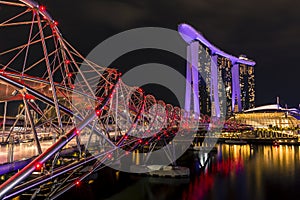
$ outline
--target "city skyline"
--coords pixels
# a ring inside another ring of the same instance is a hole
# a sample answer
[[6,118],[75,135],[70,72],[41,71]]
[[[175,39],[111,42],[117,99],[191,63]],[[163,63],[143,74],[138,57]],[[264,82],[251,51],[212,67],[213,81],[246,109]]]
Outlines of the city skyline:
[[185,109],[187,114],[191,111],[191,107],[193,107],[195,115],[199,115],[199,113],[218,117],[233,114],[233,112],[241,112],[255,107],[255,84],[254,67],[256,62],[242,55],[236,57],[225,52],[219,49],[212,44],[192,26],[188,24],[179,24],[178,31],[187,44],[186,80]]
[[[292,72],[289,67],[277,67],[288,56],[297,56],[295,52],[286,51],[272,60],[273,72],[260,63],[260,58],[268,59],[274,56],[272,51],[257,52],[257,48],[264,50],[266,43],[260,41],[250,28],[240,24],[250,17],[258,24],[273,19],[277,14],[261,18],[260,8],[267,14],[270,8],[260,2],[214,1],[209,4],[203,0],[171,1],[162,0],[158,2],[130,0],[125,2],[113,0],[67,1],[4,0],[0,2],[0,112],[0,199],[104,199],[181,199],[275,199],[290,199],[300,195],[298,178],[300,174],[300,109],[287,107],[293,105],[284,101],[298,102],[297,85],[286,72]],[[277,88],[275,83],[281,83],[288,95],[268,88]],[[219,36],[225,44],[220,43],[209,35]],[[276,45],[270,37],[269,47],[274,49]],[[214,18],[219,23],[204,26]],[[278,71],[282,69],[280,81],[275,78]],[[219,29],[235,30],[229,35]],[[260,67],[269,71],[267,75],[261,74]],[[280,41],[287,45],[291,37]],[[296,9],[282,15],[291,16]],[[272,32],[279,35],[282,30]],[[274,5],[281,5],[275,0]],[[297,70],[292,73],[297,77]]]
[[[275,103],[279,95],[281,106],[298,107],[300,96],[297,92],[297,84],[295,84],[299,73],[297,67],[297,50],[300,46],[300,42],[297,36],[300,31],[298,23],[300,16],[296,8],[299,2],[287,1],[283,2],[279,1],[263,1],[242,2],[236,1],[225,2],[183,1],[170,2],[166,1],[155,2],[147,1],[129,1],[125,3],[117,1],[93,1],[83,4],[79,1],[69,1],[59,2],[54,0],[52,1],[41,1],[47,8],[53,16],[55,16],[64,37],[68,40],[85,55],[89,53],[96,45],[111,36],[118,33],[129,29],[147,26],[159,26],[176,30],[178,25],[183,22],[189,23],[194,26],[210,41],[215,45],[225,51],[236,56],[243,54],[256,61],[255,71],[256,99],[256,106]],[[179,63],[175,67],[180,71],[184,71],[184,62]],[[77,15],[71,14],[75,12],[80,13]],[[125,62],[122,67],[127,67]],[[218,9],[221,5],[223,9]],[[59,7],[55,6],[59,3]]]

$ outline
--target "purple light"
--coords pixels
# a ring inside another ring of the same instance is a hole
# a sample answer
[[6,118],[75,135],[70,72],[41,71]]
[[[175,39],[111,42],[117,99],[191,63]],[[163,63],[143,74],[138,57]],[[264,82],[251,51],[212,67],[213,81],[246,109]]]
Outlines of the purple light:
[[[239,73],[239,66],[236,62],[235,65],[234,63],[231,70],[232,76],[232,111],[234,111],[234,107],[236,104],[237,103],[238,105],[238,110],[240,113],[241,109],[241,99],[240,90]],[[236,101],[237,99],[237,102]]]
[[42,5],[40,5],[39,8],[39,10],[43,12],[44,11],[46,11],[46,7]]
[[[198,76],[199,76],[198,71],[198,59],[199,53],[198,55],[199,47],[199,43],[197,42],[192,42],[187,48],[187,56],[186,77],[186,86],[185,107],[185,112],[186,110],[185,116],[186,118],[190,116],[191,100],[191,91],[193,91],[193,97],[195,119],[196,119],[200,116],[199,99],[199,95]],[[193,86],[193,90],[192,89]]]
[[220,117],[220,106],[219,102],[218,85],[218,74],[217,57],[219,56],[215,55],[212,55],[211,58],[211,86],[210,90],[211,96],[212,97],[211,101],[214,102],[215,108],[215,115],[218,117]]
[[[186,85],[185,102],[185,110],[186,112],[184,117],[187,118],[189,117],[190,111],[191,95],[191,73],[192,73],[191,69],[190,64],[187,59],[186,72]],[[190,56],[190,48],[188,45],[187,50],[187,57],[188,59]]]
[[196,119],[200,116],[199,99],[199,93],[198,76],[199,76],[198,71],[198,66],[199,48],[199,44],[198,42],[194,42],[190,44],[191,52],[191,57],[192,71],[193,85],[194,103],[194,109],[195,119]]
[[[194,42],[196,40],[207,47],[211,52],[211,82],[210,86],[211,94],[211,100],[214,104],[213,108],[216,116],[220,117],[220,106],[218,92],[218,73],[217,56],[221,56],[227,58],[234,64],[231,71],[232,75],[232,111],[237,103],[238,109],[240,112],[242,108],[241,103],[241,96],[239,74],[239,64],[244,64],[250,66],[254,66],[256,63],[253,61],[243,57],[236,57],[232,55],[228,54],[216,47],[212,44],[200,33],[191,26],[187,24],[180,24],[178,27],[178,31],[181,36],[189,45],[188,50],[187,58],[191,64],[187,63],[186,97],[185,108],[188,113],[190,109],[191,97],[191,86],[187,86],[193,82],[194,102],[194,110],[197,114],[197,103],[199,106],[199,99],[196,100],[196,94],[199,94],[198,87],[198,75],[196,78],[196,71],[193,66],[197,66],[198,62],[194,64],[196,56],[193,56],[195,51],[193,48]],[[188,68],[192,64],[192,71]],[[191,80],[193,76],[193,81]],[[186,114],[189,115],[189,113]]]
[[194,40],[197,40],[203,44],[216,54],[227,58],[233,62],[244,64],[252,66],[256,65],[255,64],[255,62],[251,60],[240,59],[240,58],[233,56],[224,52],[213,45],[204,38],[204,36],[197,31],[191,26],[187,24],[180,24],[178,27],[178,29],[179,33],[184,40],[189,44]]

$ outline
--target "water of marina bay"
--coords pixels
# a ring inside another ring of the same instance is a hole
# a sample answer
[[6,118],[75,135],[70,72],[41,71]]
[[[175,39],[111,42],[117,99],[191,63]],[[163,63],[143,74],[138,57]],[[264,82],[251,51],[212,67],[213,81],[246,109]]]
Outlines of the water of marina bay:
[[[204,169],[199,168],[198,156],[195,151],[188,150],[178,161],[179,165],[189,167],[191,174],[189,178],[170,178],[141,176],[141,175],[118,172],[107,167],[98,173],[98,178],[92,183],[84,183],[61,196],[59,199],[85,199],[98,200],[102,199],[113,200],[129,199],[133,200],[146,199],[152,200],[177,199],[191,200],[206,199],[257,199],[294,199],[300,196],[300,146],[279,145],[278,147],[270,145],[255,145],[251,147],[249,144],[243,145],[216,144],[217,152],[211,154],[211,158]],[[201,154],[200,159],[202,164],[207,154]]]

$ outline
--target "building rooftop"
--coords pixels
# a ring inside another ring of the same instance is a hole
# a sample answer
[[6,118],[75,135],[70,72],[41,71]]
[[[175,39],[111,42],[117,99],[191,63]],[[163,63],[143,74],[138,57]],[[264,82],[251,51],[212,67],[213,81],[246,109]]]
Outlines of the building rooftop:
[[271,104],[269,105],[265,105],[257,107],[243,111],[244,113],[261,112],[287,112],[298,120],[300,120],[300,110],[296,108],[284,108],[277,104]]

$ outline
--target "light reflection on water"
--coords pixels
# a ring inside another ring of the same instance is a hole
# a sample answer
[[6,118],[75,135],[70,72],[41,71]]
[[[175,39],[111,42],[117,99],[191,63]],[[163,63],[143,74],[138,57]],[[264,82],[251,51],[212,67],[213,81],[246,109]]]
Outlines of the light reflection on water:
[[241,199],[245,200],[276,199],[292,199],[293,196],[300,197],[300,146],[288,146],[282,145],[278,147],[268,146],[262,146],[254,145],[252,149],[249,145],[239,145],[217,144],[218,152],[213,155],[207,164],[204,169],[199,169],[199,163],[193,152],[187,152],[178,163],[184,166],[189,166],[191,170],[191,178],[170,178],[148,177],[124,173],[116,173],[112,170],[100,171],[99,177],[93,184],[89,185],[85,184],[82,188],[77,188],[69,192],[64,196],[58,199],[72,198],[76,196],[76,199],[105,199],[109,200],[126,199],[138,200],[141,199],[162,199],[160,200],[168,199],[177,200],[181,199],[188,200],[211,199]]
[[[0,164],[7,163],[11,162],[10,161],[10,155],[13,149],[13,152],[12,161],[18,161],[26,159],[31,158],[38,155],[38,152],[36,144],[33,140],[32,142],[24,143],[10,144],[9,146],[8,144],[4,145],[0,145]],[[49,147],[55,143],[56,142],[52,139],[53,140],[44,140],[40,141],[42,152],[46,151]],[[68,142],[64,147],[64,149],[70,148],[76,146],[76,138],[74,138]],[[86,145],[88,141],[89,135],[87,134],[85,135],[81,135],[80,140],[82,144]],[[98,138],[94,138],[90,141],[90,144],[99,143],[96,139]]]
[[183,192],[182,199],[270,199],[287,198],[300,195],[300,184],[299,180],[300,176],[300,159],[299,161],[300,150],[300,146],[290,146],[280,145],[279,147],[267,146],[253,146],[254,148],[250,148],[250,145],[230,145],[224,144],[222,145],[218,145],[218,153],[212,158],[211,163],[207,166],[206,171],[195,178],[189,185],[189,189]]
[[[26,143],[14,144],[13,151],[13,161],[18,161],[24,159],[30,158],[39,154],[38,153],[35,143],[34,145],[34,142],[29,142],[31,143]],[[5,163],[9,161],[9,154],[8,156],[11,147],[9,146],[11,145],[1,145],[0,148],[0,164]],[[50,141],[45,141],[41,143],[41,147],[43,151],[44,151],[54,142]]]

